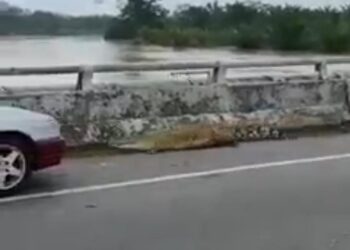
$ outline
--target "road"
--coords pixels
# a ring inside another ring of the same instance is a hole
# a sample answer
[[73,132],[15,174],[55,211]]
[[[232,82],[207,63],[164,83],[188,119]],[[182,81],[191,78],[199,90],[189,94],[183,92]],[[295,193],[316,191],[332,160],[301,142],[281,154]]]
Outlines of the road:
[[350,249],[350,135],[314,138],[305,138],[289,141],[264,142],[243,144],[238,147],[151,155],[140,154],[109,157],[95,157],[87,159],[67,159],[61,168],[53,169],[36,175],[29,190],[20,197],[0,202],[0,239],[1,249],[12,250],[66,250],[165,249],[169,250],[198,249],[259,249],[273,250],[288,249],[295,250]]

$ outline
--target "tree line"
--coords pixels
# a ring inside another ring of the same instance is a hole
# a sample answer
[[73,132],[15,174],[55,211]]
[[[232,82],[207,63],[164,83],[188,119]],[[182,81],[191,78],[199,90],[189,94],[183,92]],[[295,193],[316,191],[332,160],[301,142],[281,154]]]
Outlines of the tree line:
[[258,2],[236,2],[223,5],[214,2],[201,6],[186,5],[180,6],[174,11],[170,12],[160,5],[158,0],[128,0],[121,10],[119,15],[111,23],[105,34],[106,39],[132,39],[137,42],[181,47],[192,46],[234,46],[244,49],[268,49],[298,51],[317,51],[337,53],[350,51],[350,7],[334,8],[330,7],[311,9],[298,6],[286,5],[282,6],[265,4]]
[[107,16],[85,16],[79,17],[65,16],[43,11],[29,12],[16,7],[14,7],[0,11],[0,35],[64,35],[87,34],[99,34],[103,35],[111,21],[113,17]]
[[180,6],[174,11],[170,12],[160,4],[158,0],[126,0],[125,4],[121,7],[117,16],[87,16],[79,17],[65,16],[43,11],[30,12],[14,7],[0,11],[0,35],[57,35],[104,34],[106,39],[128,39],[138,43],[155,44],[166,46],[187,47],[234,46],[243,49],[268,49],[288,51],[311,51],[337,53],[350,52],[350,5],[339,8],[330,7],[311,9],[298,6],[287,5],[281,6],[277,5],[265,4],[258,2],[237,2],[221,5],[214,1],[201,6],[196,6],[189,4]]

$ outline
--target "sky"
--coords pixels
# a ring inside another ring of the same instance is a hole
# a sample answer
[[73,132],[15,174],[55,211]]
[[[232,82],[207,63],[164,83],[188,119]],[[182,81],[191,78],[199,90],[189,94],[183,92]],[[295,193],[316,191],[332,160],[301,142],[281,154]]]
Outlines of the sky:
[[[32,10],[37,10],[37,9],[73,15],[105,14],[112,14],[116,13],[116,1],[126,1],[124,0],[5,0],[10,4],[19,6],[20,7]],[[329,5],[334,6],[339,6],[344,5],[350,1],[348,0],[261,0],[260,2],[270,3],[275,4],[286,4],[286,3],[305,6],[310,7],[316,7]],[[213,2],[210,0],[160,0],[165,7],[169,9],[174,9],[177,5],[189,3],[194,4],[204,4],[208,2]],[[218,0],[219,3],[224,3],[231,2],[234,0]]]

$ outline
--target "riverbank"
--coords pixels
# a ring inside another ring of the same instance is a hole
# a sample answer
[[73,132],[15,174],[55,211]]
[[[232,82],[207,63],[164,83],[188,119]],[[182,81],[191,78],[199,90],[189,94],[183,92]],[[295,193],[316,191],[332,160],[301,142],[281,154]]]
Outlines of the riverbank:
[[216,2],[201,6],[185,5],[168,15],[159,3],[155,2],[153,6],[155,10],[150,9],[147,13],[148,18],[141,19],[132,12],[128,13],[128,8],[134,8],[130,5],[121,11],[124,15],[114,19],[105,35],[106,40],[123,39],[133,39],[135,42],[175,47],[205,47],[232,46],[242,49],[265,49],[279,51],[306,51],[326,53],[345,53],[350,52],[350,7],[334,8],[330,7],[313,9],[289,5],[282,6],[266,4],[255,2],[246,3],[242,2],[237,2],[230,4],[220,5]]
[[146,28],[141,30],[138,35],[134,38],[134,42],[138,44],[144,44],[166,46],[181,48],[196,48],[205,47],[210,48],[226,46],[232,46],[244,50],[266,50],[284,52],[307,52],[328,53],[337,54],[350,52],[350,31],[341,31],[334,29],[330,29],[328,34],[320,33],[317,31],[312,31],[312,34],[306,35],[302,35],[285,32],[278,34],[269,32],[267,27],[265,31],[255,27],[249,27],[243,30],[228,29],[220,30],[211,30],[195,28],[172,28],[168,29]]

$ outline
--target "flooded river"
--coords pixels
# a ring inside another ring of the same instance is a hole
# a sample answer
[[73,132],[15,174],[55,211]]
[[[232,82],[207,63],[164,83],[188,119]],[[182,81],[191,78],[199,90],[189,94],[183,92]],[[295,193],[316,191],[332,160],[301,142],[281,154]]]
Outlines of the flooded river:
[[[315,57],[320,57],[319,55],[309,54],[280,54],[273,52],[248,52],[238,51],[233,48],[207,49],[185,49],[181,50],[177,49],[154,46],[139,46],[124,42],[107,42],[99,37],[0,37],[0,68],[13,67],[56,66],[79,65],[106,64],[133,62],[158,62],[162,61],[173,62],[206,61],[234,61],[238,62],[259,61],[267,61],[285,59],[295,59]],[[167,80],[178,80],[179,76],[171,74],[171,72],[152,72],[144,73],[140,72],[136,73],[104,74],[96,74],[94,78],[94,82],[99,83],[104,83],[115,82],[125,84],[132,82],[140,83]],[[70,75],[66,76],[37,76],[15,77],[0,77],[0,86],[32,86],[45,85],[47,86],[61,84],[62,85],[74,85],[76,81],[76,75]],[[242,69],[229,72],[231,76],[237,76],[255,74],[294,73],[312,71],[312,67],[287,67],[289,68],[269,69]]]

